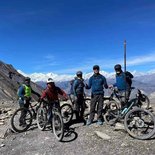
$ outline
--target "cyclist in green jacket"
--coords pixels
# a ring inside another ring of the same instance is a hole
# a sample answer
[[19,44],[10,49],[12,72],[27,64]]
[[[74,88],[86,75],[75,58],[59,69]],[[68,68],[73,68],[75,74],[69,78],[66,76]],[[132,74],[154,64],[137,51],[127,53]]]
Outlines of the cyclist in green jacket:
[[[17,94],[19,99],[19,105],[20,107],[29,108],[31,97],[31,95],[32,93],[38,96],[39,98],[40,96],[40,94],[36,92],[32,89],[30,85],[31,79],[28,77],[26,77],[23,84],[19,87]],[[22,111],[20,119],[20,123],[21,127],[22,125],[26,125],[25,124],[23,117],[24,119],[26,115],[25,111]]]

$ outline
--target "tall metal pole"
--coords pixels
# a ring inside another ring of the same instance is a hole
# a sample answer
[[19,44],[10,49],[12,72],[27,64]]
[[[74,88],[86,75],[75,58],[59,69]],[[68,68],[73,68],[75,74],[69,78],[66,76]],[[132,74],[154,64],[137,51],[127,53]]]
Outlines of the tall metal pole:
[[[126,45],[126,40],[124,40],[124,73],[126,73]],[[125,104],[126,102],[126,89],[127,91],[126,86],[126,74],[125,75]]]

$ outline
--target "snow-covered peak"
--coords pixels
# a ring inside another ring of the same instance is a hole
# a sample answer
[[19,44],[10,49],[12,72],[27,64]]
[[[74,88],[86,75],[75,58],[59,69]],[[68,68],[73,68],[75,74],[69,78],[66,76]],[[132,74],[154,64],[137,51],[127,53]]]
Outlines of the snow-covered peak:
[[[33,82],[34,80],[34,82],[41,81],[45,81],[49,78],[54,78],[52,79],[56,82],[68,81],[74,79],[75,75],[61,74],[56,74],[51,72],[49,73],[37,73],[27,74],[20,70],[18,70],[18,72],[25,76],[27,76],[31,78]],[[141,72],[133,71],[134,72],[130,72],[134,75],[134,77],[146,76],[144,75],[151,75],[155,73],[151,72],[150,71],[145,73]],[[115,78],[115,73],[113,72],[109,73],[111,72],[100,71],[100,73],[106,77],[106,78],[111,79]],[[89,79],[93,74],[93,72],[89,72],[91,73],[87,73],[83,75],[84,80],[85,79]]]
[[60,82],[63,81],[67,81],[72,79],[75,77],[72,75],[67,75],[63,74],[65,75],[60,75],[56,74],[49,72],[51,73],[37,73],[27,74],[19,70],[18,71],[18,72],[25,76],[27,76],[31,78],[31,80],[35,82],[40,81],[45,81],[49,78],[52,78],[55,82],[60,81]]

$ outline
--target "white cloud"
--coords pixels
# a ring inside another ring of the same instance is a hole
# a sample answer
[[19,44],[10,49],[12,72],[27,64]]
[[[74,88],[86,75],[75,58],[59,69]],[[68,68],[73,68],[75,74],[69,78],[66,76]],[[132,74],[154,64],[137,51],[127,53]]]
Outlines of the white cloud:
[[133,66],[134,65],[146,64],[147,63],[155,62],[155,54],[150,54],[152,55],[147,55],[139,56],[134,58],[130,58],[130,59],[131,60],[127,61],[127,65]]
[[[72,64],[74,65],[72,66],[65,66],[61,69],[57,70],[57,73],[65,73],[74,74],[79,70],[83,71],[85,73],[91,72],[92,70],[93,65],[97,64],[98,65],[100,66],[101,70],[109,70],[109,69],[113,70],[115,64],[122,64],[120,65],[124,66],[124,60],[122,59],[115,58],[109,59],[103,58],[86,58],[86,59],[80,62]],[[155,62],[155,54],[149,54],[147,55],[139,56],[127,58],[127,66],[131,66],[146,65],[152,62]]]

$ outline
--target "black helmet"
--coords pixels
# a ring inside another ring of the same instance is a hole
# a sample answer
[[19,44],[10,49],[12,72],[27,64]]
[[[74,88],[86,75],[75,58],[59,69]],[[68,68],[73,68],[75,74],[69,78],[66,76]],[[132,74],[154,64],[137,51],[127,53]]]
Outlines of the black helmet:
[[77,71],[76,75],[79,76],[77,75],[82,75],[83,74],[82,71]]
[[25,77],[25,81],[31,82],[29,81],[32,80],[28,77]]
[[98,65],[94,65],[93,68],[93,70],[97,69],[98,71],[100,68]]
[[120,64],[116,64],[114,67],[115,71],[121,71],[121,65]]

